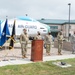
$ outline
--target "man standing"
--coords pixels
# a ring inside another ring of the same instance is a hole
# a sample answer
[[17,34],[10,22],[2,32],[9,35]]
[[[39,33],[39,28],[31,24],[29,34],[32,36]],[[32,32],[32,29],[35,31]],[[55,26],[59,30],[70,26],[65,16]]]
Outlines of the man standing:
[[27,30],[25,29],[23,29],[23,32],[20,36],[20,40],[22,52],[22,58],[26,58],[27,48],[29,37],[28,39]]
[[42,40],[42,36],[41,36],[39,31],[38,30],[37,34],[34,39],[41,40]]
[[48,33],[45,38],[46,50],[46,55],[50,55],[51,45],[52,41],[52,37],[51,32],[48,32]]
[[74,33],[71,38],[72,48],[72,54],[74,54],[75,52],[75,30]]
[[63,45],[63,36],[61,31],[60,31],[57,36],[58,44],[58,55],[62,55],[61,52]]

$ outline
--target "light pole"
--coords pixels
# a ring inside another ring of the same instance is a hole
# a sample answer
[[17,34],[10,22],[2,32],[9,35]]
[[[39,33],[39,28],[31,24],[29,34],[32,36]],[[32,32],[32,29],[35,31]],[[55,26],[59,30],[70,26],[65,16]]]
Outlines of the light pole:
[[71,7],[71,3],[68,3],[69,7],[69,19],[68,24],[69,22],[68,31],[68,39],[69,41],[69,37],[70,29],[70,13]]
[[25,15],[28,16],[28,14]]

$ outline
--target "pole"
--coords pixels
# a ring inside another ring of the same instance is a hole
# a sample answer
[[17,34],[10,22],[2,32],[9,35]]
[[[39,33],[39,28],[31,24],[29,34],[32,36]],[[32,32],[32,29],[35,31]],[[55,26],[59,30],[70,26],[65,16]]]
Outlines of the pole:
[[28,16],[28,14],[25,15]]
[[69,41],[69,37],[70,29],[70,9],[71,3],[68,3],[69,7],[69,20],[68,24],[69,22],[68,31],[68,39]]
[[[7,34],[6,36],[5,47],[5,52],[6,50],[5,55],[3,61],[8,61],[8,59],[6,59],[7,55],[8,55],[7,44]],[[6,16],[6,20],[7,20],[8,16]],[[6,22],[7,21],[5,21],[5,22]]]
[[1,48],[1,19],[0,21],[0,50]]

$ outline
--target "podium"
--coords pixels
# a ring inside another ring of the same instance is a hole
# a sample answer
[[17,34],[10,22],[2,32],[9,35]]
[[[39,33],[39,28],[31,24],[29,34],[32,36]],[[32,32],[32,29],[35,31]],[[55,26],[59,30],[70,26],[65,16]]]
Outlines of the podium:
[[43,40],[34,40],[32,41],[31,52],[31,61],[35,62],[40,61],[44,60],[43,59]]

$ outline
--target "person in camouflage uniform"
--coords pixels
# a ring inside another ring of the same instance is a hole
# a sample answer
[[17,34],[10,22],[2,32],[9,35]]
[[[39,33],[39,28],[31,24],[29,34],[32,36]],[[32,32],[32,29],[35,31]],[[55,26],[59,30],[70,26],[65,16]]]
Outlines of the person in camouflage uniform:
[[62,55],[61,52],[63,45],[63,36],[61,31],[60,31],[57,36],[58,44],[58,55]]
[[42,40],[42,36],[41,36],[39,31],[38,30],[37,34],[34,39],[37,40]]
[[72,47],[72,54],[75,54],[75,30],[74,33],[71,37],[71,41]]
[[49,33],[45,36],[45,38],[46,50],[46,55],[50,55],[51,46],[52,42],[52,37],[51,32],[47,32]]
[[23,32],[20,36],[20,40],[22,52],[22,58],[26,58],[27,48],[29,38],[27,34],[27,30],[25,29],[23,29]]

